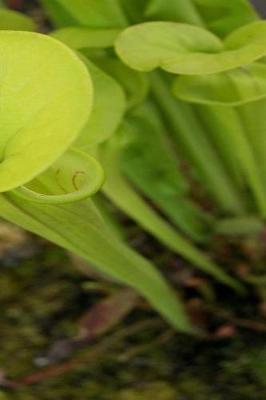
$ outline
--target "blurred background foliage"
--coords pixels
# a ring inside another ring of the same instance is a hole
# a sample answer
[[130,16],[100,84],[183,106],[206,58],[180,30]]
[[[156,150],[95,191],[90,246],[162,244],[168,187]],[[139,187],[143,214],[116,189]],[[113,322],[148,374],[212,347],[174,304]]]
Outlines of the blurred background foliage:
[[[189,265],[167,251],[130,221],[118,214],[127,228],[129,241],[136,249],[165,267],[167,276],[186,294],[188,311],[198,326],[208,327],[209,336],[201,340],[175,333],[136,296],[124,291],[116,284],[94,274],[84,273],[82,262],[54,246],[4,222],[0,222],[0,387],[0,400],[81,400],[85,399],[100,400],[208,400],[222,400],[226,398],[234,400],[264,400],[266,396],[266,356],[265,341],[266,325],[262,322],[266,315],[266,301],[259,300],[254,292],[245,300],[237,298],[227,289],[217,286],[217,297],[214,309],[206,310],[203,306],[203,299],[213,299],[213,293],[206,280],[194,273]],[[225,243],[221,241],[214,244],[216,255],[226,263],[233,263],[240,274],[244,274],[261,247],[254,239],[244,242],[240,250],[238,243]],[[36,1],[9,0],[10,7],[28,12],[45,30],[47,22]],[[254,0],[257,6],[266,8],[264,1]],[[116,307],[118,299],[121,305],[127,301],[127,308]]]

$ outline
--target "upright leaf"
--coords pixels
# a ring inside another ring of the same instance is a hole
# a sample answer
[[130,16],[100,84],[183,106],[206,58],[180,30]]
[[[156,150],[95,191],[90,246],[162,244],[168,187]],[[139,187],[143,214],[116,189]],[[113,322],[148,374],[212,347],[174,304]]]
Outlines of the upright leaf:
[[57,206],[34,203],[20,199],[11,194],[0,195],[0,215],[4,218],[61,246],[75,253],[96,266],[99,270],[125,284],[129,285],[144,295],[159,312],[175,327],[186,332],[191,332],[192,328],[187,318],[182,305],[178,300],[175,293],[171,290],[164,280],[151,263],[130,249],[110,234],[92,201],[88,200],[82,202]]
[[[0,192],[6,192],[0,195],[0,216],[5,219],[58,244],[84,258],[97,266],[101,270],[142,293],[165,317],[173,326],[187,332],[193,331],[181,303],[153,265],[130,249],[112,234],[94,204],[91,200],[73,202],[59,205],[50,203],[61,203],[62,198],[70,196],[70,201],[79,200],[79,194],[91,195],[99,186],[99,165],[91,158],[76,150],[68,151],[86,123],[92,106],[92,86],[89,73],[79,57],[63,44],[51,38],[34,33],[1,31],[0,36],[2,74],[1,78],[2,98],[0,114],[2,129],[0,144],[0,152],[2,159],[0,171]],[[73,188],[78,194],[72,193]]]
[[55,3],[68,15],[70,15],[73,20],[76,21],[76,25],[79,25],[97,28],[116,28],[125,27],[127,24],[127,22],[120,5],[118,0],[77,0],[73,1],[65,0],[46,0],[51,7],[51,3]]
[[88,122],[82,131],[75,145],[78,147],[85,149],[91,146],[99,143],[105,140],[115,132],[119,125],[124,115],[126,107],[126,102],[125,95],[121,87],[113,78],[106,74],[99,68],[83,56],[82,59],[87,67],[91,75],[95,93],[91,116]]
[[201,17],[192,0],[177,0],[179,1],[172,0],[168,1],[162,0],[148,0],[145,11],[145,15],[148,19],[155,20],[162,20],[178,22],[183,22],[198,25],[202,25],[202,21]]
[[185,159],[189,160],[189,164],[193,171],[194,175],[202,184],[205,189],[212,197],[222,210],[227,213],[242,214],[245,212],[246,205],[241,193],[236,186],[233,177],[229,175],[212,142],[205,128],[201,123],[191,106],[182,102],[177,100],[171,93],[171,86],[172,80],[168,80],[165,76],[155,72],[151,77],[152,83],[152,92],[157,103],[165,119],[166,123],[177,149]]
[[178,77],[175,81],[173,90],[175,95],[182,100],[193,103],[214,105],[227,106],[237,106],[262,99],[266,97],[266,64],[256,62],[230,71],[217,74],[198,76],[184,76]]
[[143,21],[145,7],[147,6],[147,0],[133,0],[135,1],[129,0],[119,0],[123,8],[124,12],[127,17],[128,21],[129,21],[133,23],[140,22],[142,19]]
[[176,230],[162,218],[150,207],[146,203],[131,186],[121,174],[119,157],[120,157],[119,143],[116,142],[122,139],[118,136],[114,136],[112,139],[102,144],[99,149],[99,157],[104,167],[107,174],[106,181],[103,189],[105,194],[120,208],[144,228],[172,250],[183,256],[197,267],[213,276],[222,282],[235,288],[239,288],[238,284],[221,269],[211,261],[188,241],[175,231]]
[[[92,104],[92,84],[88,73],[84,65],[71,50],[61,43],[41,34],[22,32],[0,31],[0,62],[2,70],[1,78],[1,102],[0,117],[1,123],[0,154],[2,161],[0,167],[0,191],[4,192],[27,183],[45,170],[63,154],[76,138],[87,121]],[[65,116],[60,118],[60,114]]]
[[147,74],[135,71],[128,67],[115,57],[108,55],[103,55],[99,57],[91,57],[96,64],[109,75],[110,75],[122,86],[126,96],[127,104],[127,109],[131,109],[137,106],[143,102],[149,93],[149,80]]
[[2,9],[1,7],[0,12],[0,30],[8,30],[29,31],[35,31],[37,27],[36,26],[35,22],[29,17],[21,13],[12,10],[6,9]]
[[221,0],[192,0],[196,7],[204,22],[209,29],[220,36],[224,37],[225,36],[234,30],[242,26],[255,21],[259,18],[258,17],[254,9],[248,0],[235,0],[231,1]]
[[156,124],[156,118],[154,116],[152,107],[146,106],[136,110],[124,128],[123,135],[126,138],[123,140],[124,144],[121,148],[121,167],[127,176],[138,188],[160,208],[162,212],[168,216],[172,222],[176,224],[182,231],[195,240],[201,240],[205,237],[204,228],[203,217],[198,209],[192,203],[189,198],[189,186],[183,174],[179,169],[179,161],[175,155],[167,138],[164,131],[164,126]]
[[121,31],[120,29],[96,29],[81,27],[70,26],[68,27],[59,29],[51,33],[50,35],[66,44],[73,49],[79,50],[83,49],[92,48],[105,48],[112,47],[118,35]]
[[99,190],[103,183],[104,177],[103,171],[99,163],[93,158],[87,154],[73,148],[69,150],[44,172],[24,186],[18,188],[12,191],[16,195],[24,199],[45,204],[62,204],[76,202],[95,194]]
[[256,159],[258,170],[262,178],[262,185],[265,189],[266,181],[266,166],[265,162],[266,146],[265,135],[266,129],[265,110],[266,104],[266,100],[264,99],[262,100],[246,104],[237,108],[237,111],[243,127],[250,146]]
[[59,0],[40,0],[41,3],[49,18],[54,24],[55,26],[60,28],[61,27],[73,26],[77,24],[77,22],[73,15],[70,14],[58,1]]

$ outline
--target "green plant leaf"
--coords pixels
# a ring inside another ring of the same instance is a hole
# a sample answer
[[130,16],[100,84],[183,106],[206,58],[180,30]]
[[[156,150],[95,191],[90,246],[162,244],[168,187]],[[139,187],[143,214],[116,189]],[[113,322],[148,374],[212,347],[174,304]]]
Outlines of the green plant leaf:
[[0,9],[0,30],[8,30],[31,31],[35,31],[36,29],[36,25],[34,21],[32,19],[25,15],[21,13],[12,10],[6,9]]
[[131,186],[123,176],[120,170],[120,135],[115,135],[110,139],[99,147],[99,158],[106,172],[106,180],[103,189],[104,193],[122,210],[142,226],[142,227],[153,235],[173,251],[181,255],[191,262],[196,267],[215,277],[218,280],[238,290],[241,289],[239,285],[234,279],[229,276],[220,268],[211,261],[195,247],[191,244],[175,231],[176,230],[162,218],[150,207],[146,203]]
[[[75,139],[87,121],[92,103],[92,87],[89,75],[85,67],[75,54],[61,43],[41,34],[25,32],[0,31],[1,95],[1,103],[0,118],[1,122],[0,155],[1,159],[0,172],[0,192],[11,190],[28,182],[45,170],[63,154]],[[64,115],[63,119],[57,116]]]
[[195,62],[195,52],[200,59],[197,63],[201,62],[201,58],[206,58],[209,54],[205,53],[215,53],[223,51],[223,44],[216,36],[204,29],[192,25],[168,22],[149,22],[129,27],[119,35],[115,45],[117,53],[122,60],[124,62],[132,68],[141,71],[150,71],[158,67],[162,68],[169,72],[178,73],[186,73],[190,69],[194,70],[197,66],[190,65],[192,61]]
[[149,92],[149,82],[147,74],[138,72],[133,70],[129,68],[118,59],[110,56],[93,57],[92,60],[103,70],[109,75],[111,75],[123,88],[127,98],[127,108],[131,109],[135,107],[144,101],[147,96]]
[[[1,89],[2,99],[0,114],[2,125],[2,134],[0,144],[2,162],[0,167],[1,191],[6,192],[0,195],[0,215],[5,219],[58,244],[84,258],[104,272],[139,291],[159,310],[173,326],[187,332],[193,331],[182,304],[153,265],[130,249],[112,234],[92,201],[72,201],[92,193],[98,188],[102,175],[101,168],[93,159],[75,150],[67,151],[79,134],[86,123],[92,106],[92,85],[88,71],[77,55],[63,44],[53,39],[39,34],[22,32],[5,32],[0,32]],[[71,196],[71,204],[47,204],[69,200]],[[86,171],[86,178],[80,173]]]
[[215,231],[219,234],[230,236],[256,236],[262,234],[264,228],[264,224],[260,219],[253,216],[247,216],[240,218],[234,218],[221,220],[217,223],[215,227]]
[[[258,153],[252,148],[251,143],[244,118],[241,118],[239,111],[244,105],[237,108],[214,106],[214,112],[220,114],[220,119],[227,122],[221,126],[225,128],[224,135],[229,137],[229,145],[231,144],[232,148],[237,150],[235,153],[235,158],[239,167],[241,174],[245,179],[245,185],[250,188],[255,200],[255,204],[260,213],[264,217],[266,214],[266,193],[261,170],[258,161]],[[252,130],[250,133],[255,136],[254,125]],[[256,102],[248,104],[256,104]],[[245,199],[249,199],[247,195]],[[210,112],[212,112],[211,108]]]
[[143,20],[145,7],[147,6],[147,0],[133,0],[135,1],[129,0],[119,0],[123,8],[124,12],[127,17],[128,20],[133,23],[139,22]]
[[259,101],[251,103],[245,104],[237,108],[238,115],[242,123],[243,128],[250,147],[255,157],[257,165],[257,171],[260,175],[262,180],[262,186],[266,189],[266,165],[265,161],[266,147],[265,135],[266,127],[265,111],[266,103],[266,99],[264,99]]
[[115,132],[123,116],[126,109],[126,101],[124,93],[121,87],[117,82],[87,59],[85,57],[81,56],[90,73],[93,83],[95,96],[94,97],[94,102],[90,118],[80,135],[75,145],[80,148],[84,149],[101,142],[105,140]]
[[42,6],[46,12],[49,18],[53,23],[56,27],[66,27],[76,25],[77,23],[76,19],[69,13],[64,8],[57,0],[38,0],[40,1]]
[[79,25],[96,28],[117,28],[124,27],[128,24],[119,3],[117,0],[77,0],[73,1],[65,0],[46,0],[46,3],[51,6],[53,5],[50,3],[57,3],[57,7],[62,10],[66,14],[72,16],[70,17],[77,23],[72,25]]
[[30,202],[17,197],[11,193],[0,196],[0,215],[5,219],[16,224],[57,244],[87,260],[98,268],[98,270],[125,284],[131,286],[143,295],[165,318],[174,327],[185,332],[194,332],[189,322],[182,304],[175,293],[167,284],[155,267],[148,261],[117,239],[115,235],[111,235],[94,204],[91,200],[57,206]]
[[79,50],[89,48],[105,48],[112,47],[118,35],[121,31],[120,29],[96,29],[81,27],[65,27],[67,28],[62,28],[51,33],[51,36],[61,41],[70,47],[74,49]]
[[71,149],[62,156],[50,167],[47,170],[32,181],[23,186],[13,190],[14,194],[27,200],[47,204],[59,204],[70,203],[81,200],[94,194],[99,190],[103,183],[104,179],[104,173],[99,163],[93,158],[87,154],[75,149]]
[[192,0],[164,1],[166,0],[148,0],[145,11],[145,16],[149,19],[162,21],[160,20],[170,21],[181,22],[198,25],[202,25],[203,23],[200,15]]
[[[245,190],[245,182],[238,158],[236,156],[235,148],[232,144],[232,133],[234,131],[230,117],[231,112],[234,114],[231,108],[229,115],[227,112],[227,108],[222,106],[207,105],[194,105],[193,108],[195,114],[202,126],[204,132],[215,148],[217,153],[233,182],[235,190],[239,191],[239,196],[241,196],[242,191]],[[248,206],[248,195],[246,198],[246,206]],[[230,214],[235,214],[236,212]]]
[[242,67],[222,73],[204,76],[183,76],[176,78],[173,88],[174,93],[179,99],[193,103],[215,105],[236,106],[255,101],[266,97],[266,65],[261,63],[253,63]]
[[205,23],[208,28],[209,29],[220,36],[224,37],[225,36],[234,30],[242,26],[255,21],[259,18],[248,0],[235,0],[231,1],[219,0],[192,0]]
[[234,177],[229,175],[224,164],[217,153],[208,132],[199,119],[190,105],[176,99],[171,92],[172,79],[168,80],[164,73],[154,72],[151,76],[151,85],[153,96],[161,111],[170,134],[178,152],[188,161],[193,173],[197,180],[201,182],[203,188],[214,198],[220,209],[227,213],[239,215],[243,215],[246,209],[245,198],[243,198],[242,193],[235,184]]
[[221,72],[236,68],[250,63],[261,58],[266,55],[266,23],[263,21],[258,21],[242,27],[231,33],[223,42],[216,36],[210,32],[202,28],[190,25],[167,22],[151,22],[133,26],[126,29],[119,35],[116,44],[116,51],[120,58],[127,64],[134,69],[141,71],[150,71],[159,67],[171,73],[187,75],[207,75]]
[[168,141],[164,131],[164,127],[156,123],[156,117],[152,114],[157,112],[150,105],[146,105],[135,111],[124,127],[123,132],[123,146],[121,146],[121,158],[120,156],[121,169],[137,188],[143,192],[147,198],[151,199],[160,210],[175,224],[185,233],[196,241],[205,239],[204,219],[202,213],[189,199],[189,186],[182,172],[179,171],[179,161],[172,150],[170,141]]
[[[217,146],[224,162],[230,172],[230,177],[235,179],[235,187],[240,193],[246,193],[242,197],[247,204],[246,211],[251,209],[251,212],[259,212],[262,216],[266,215],[266,193],[264,185],[262,167],[259,161],[264,141],[257,137],[262,136],[263,129],[259,122],[260,107],[256,106],[257,110],[253,112],[253,122],[251,127],[245,119],[245,115],[248,119],[248,111],[241,116],[243,107],[247,107],[257,104],[261,102],[252,102],[235,108],[216,105],[211,106],[207,105],[197,106],[196,110],[199,117],[209,138],[213,140]],[[244,192],[246,191],[247,187],[251,188],[249,194]],[[252,146],[258,140],[261,145]],[[250,193],[253,197],[252,199],[248,198]],[[263,161],[265,159],[263,154]]]

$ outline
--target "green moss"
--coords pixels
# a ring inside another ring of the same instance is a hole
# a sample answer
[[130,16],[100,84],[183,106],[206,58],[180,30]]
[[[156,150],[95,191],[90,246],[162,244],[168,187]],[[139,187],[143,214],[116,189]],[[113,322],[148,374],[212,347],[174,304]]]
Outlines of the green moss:
[[[265,365],[265,343],[262,335],[244,332],[230,340],[211,342],[201,342],[186,336],[176,335],[165,344],[149,345],[158,336],[158,330],[149,329],[121,342],[92,362],[84,362],[77,368],[63,375],[42,382],[34,386],[24,387],[14,391],[0,392],[0,400],[79,400],[83,399],[102,400],[173,400],[185,399],[192,400],[221,400],[225,398],[237,400],[266,400]],[[19,377],[39,371],[34,361],[47,352],[56,341],[75,335],[77,331],[77,321],[102,294],[95,286],[87,284],[88,280],[75,269],[62,251],[53,246],[41,245],[35,256],[18,262],[16,267],[1,268],[0,279],[0,296],[1,310],[0,325],[1,339],[0,365],[10,378]],[[129,321],[131,324],[147,318],[147,310],[135,312]],[[121,357],[129,351],[131,355],[129,359]],[[81,355],[93,346],[93,344],[82,351]],[[143,352],[138,353],[138,347],[144,348]],[[166,329],[163,322],[160,330]]]
[[167,383],[163,382],[155,382],[149,384],[142,388],[123,390],[117,394],[117,400],[145,400],[149,399],[158,400],[176,400],[177,392],[172,386]]

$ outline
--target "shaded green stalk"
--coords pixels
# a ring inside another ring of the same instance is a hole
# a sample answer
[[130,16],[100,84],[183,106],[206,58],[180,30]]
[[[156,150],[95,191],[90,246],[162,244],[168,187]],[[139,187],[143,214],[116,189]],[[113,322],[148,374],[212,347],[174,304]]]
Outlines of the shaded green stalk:
[[229,276],[219,267],[211,261],[187,240],[177,233],[171,226],[152,210],[123,177],[120,172],[119,167],[119,151],[113,148],[103,150],[100,159],[103,164],[108,175],[104,188],[104,193],[121,209],[128,215],[136,221],[146,230],[152,234],[173,251],[187,259],[197,267],[207,273],[211,275],[220,281],[236,289],[239,289],[239,284]]
[[223,165],[217,155],[215,151],[206,138],[205,133],[200,124],[196,119],[189,105],[176,100],[172,95],[169,88],[158,71],[151,74],[152,90],[153,95],[162,112],[174,140],[177,146],[181,146],[186,152],[188,156],[200,173],[203,181],[221,208],[225,211],[237,214],[243,214],[245,211],[245,206],[240,193],[237,190],[233,182],[226,172]]
[[256,155],[257,167],[259,170],[263,183],[262,182],[263,187],[266,187],[266,165],[265,161],[266,157],[266,140],[265,136],[266,126],[265,110],[266,104],[266,100],[262,100],[247,104],[237,108],[238,113],[243,123],[246,134],[247,139],[249,142],[252,149],[254,155]]
[[180,22],[192,24],[201,26],[205,24],[204,23],[199,13],[195,6],[191,0],[184,0],[174,1],[168,2],[164,0],[151,0],[146,10],[146,14],[150,19],[159,20],[164,20]]
[[[174,151],[170,141],[165,133],[165,128],[160,119],[157,122],[158,113],[153,104],[149,103],[135,111],[134,117],[128,118],[128,123],[124,123],[121,129],[121,142],[126,142],[120,146],[120,169],[128,178],[147,198],[151,199],[170,220],[174,224],[183,232],[195,241],[204,241],[207,239],[206,222],[209,222],[209,218],[197,204],[190,200],[189,195],[190,187],[182,171],[178,168],[180,161]],[[157,160],[161,160],[160,164]]]
[[21,227],[41,236],[78,255],[96,266],[98,270],[139,291],[174,327],[185,332],[194,332],[182,304],[175,293],[168,285],[161,275],[150,262],[132,250],[125,244],[116,238],[116,235],[111,235],[93,202],[88,200],[77,203],[58,206],[54,205],[42,205],[19,200],[11,194],[0,195],[0,216]]
[[232,122],[233,142],[237,150],[237,154],[242,167],[242,169],[246,176],[247,181],[256,201],[258,209],[262,216],[262,217],[266,217],[266,193],[263,182],[260,169],[256,158],[256,153],[254,153],[252,147],[249,142],[248,138],[246,134],[245,126],[243,118],[239,117],[234,110],[230,110],[233,114]]
[[225,116],[223,112],[224,107],[204,105],[193,105],[193,108],[201,123],[204,127],[204,130],[215,147],[229,174],[234,180],[235,185],[237,186],[238,190],[243,191],[244,179],[239,167],[239,162],[236,156],[236,150],[232,143],[231,133],[232,128],[231,119]]
[[[245,121],[247,117],[246,113],[239,114],[236,110],[241,110],[241,108],[221,107],[206,107],[205,114],[206,112],[205,121],[209,117],[208,124],[216,138],[223,136],[224,142],[223,154],[227,153],[228,159],[230,156],[231,164],[231,168],[234,168],[233,163],[235,159],[235,164],[240,174],[244,177],[254,196],[258,209],[262,216],[266,216],[266,191],[265,191],[261,174],[257,161],[257,150],[253,149],[248,137]],[[212,120],[213,112],[215,113],[215,117],[219,119],[215,125]],[[231,170],[231,175],[233,175],[234,169]],[[251,136],[255,136],[253,131]],[[221,150],[223,146],[221,142]],[[203,110],[204,106],[200,109]],[[235,155],[233,157],[233,151]]]

